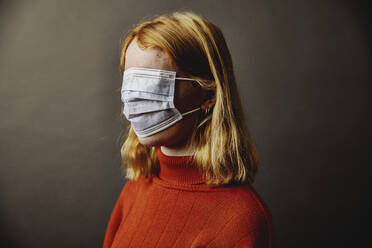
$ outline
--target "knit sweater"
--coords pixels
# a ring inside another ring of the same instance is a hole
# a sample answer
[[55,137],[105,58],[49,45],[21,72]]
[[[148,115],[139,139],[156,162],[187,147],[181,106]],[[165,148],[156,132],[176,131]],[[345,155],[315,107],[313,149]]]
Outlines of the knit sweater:
[[159,161],[160,169],[158,175],[148,178],[140,177],[137,181],[131,180],[125,184],[117,200],[108,223],[104,240],[103,248],[152,247],[164,248],[169,247],[206,248],[217,247],[275,248],[276,244],[273,231],[271,215],[267,206],[251,185],[217,186],[206,185],[205,178],[197,169],[194,162],[187,156],[171,156],[165,155],[158,146],[156,152]]

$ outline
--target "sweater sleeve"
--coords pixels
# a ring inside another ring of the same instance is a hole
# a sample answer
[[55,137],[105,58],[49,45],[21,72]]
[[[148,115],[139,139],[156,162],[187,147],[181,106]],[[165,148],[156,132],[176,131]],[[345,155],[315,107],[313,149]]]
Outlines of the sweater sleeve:
[[123,204],[123,200],[125,196],[125,192],[128,191],[129,185],[132,181],[128,181],[124,186],[115,204],[108,223],[104,239],[103,248],[110,248],[114,239],[116,233],[120,225],[121,221],[123,217],[122,214]]

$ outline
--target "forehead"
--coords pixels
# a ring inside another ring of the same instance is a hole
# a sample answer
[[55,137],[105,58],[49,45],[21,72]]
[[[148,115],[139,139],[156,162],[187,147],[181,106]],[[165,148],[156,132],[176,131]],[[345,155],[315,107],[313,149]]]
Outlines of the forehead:
[[149,48],[143,49],[138,46],[136,39],[133,39],[130,43],[126,51],[125,60],[125,66],[124,70],[128,69],[131,67],[140,67],[156,69],[175,71],[177,71],[176,67],[168,56],[165,52],[158,48]]

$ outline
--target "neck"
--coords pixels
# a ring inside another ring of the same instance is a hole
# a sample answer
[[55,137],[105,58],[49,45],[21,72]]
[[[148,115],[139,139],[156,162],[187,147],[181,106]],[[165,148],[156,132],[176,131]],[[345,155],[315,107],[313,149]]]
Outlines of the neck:
[[161,151],[166,155],[169,156],[192,156],[195,150],[187,146],[187,142],[182,142],[177,144],[169,146],[160,146]]
[[161,181],[175,185],[187,185],[200,184],[205,183],[206,179],[204,173],[201,172],[192,156],[169,156],[163,153],[161,147],[157,147],[157,151],[156,152],[159,163],[160,168],[159,172],[158,177]]

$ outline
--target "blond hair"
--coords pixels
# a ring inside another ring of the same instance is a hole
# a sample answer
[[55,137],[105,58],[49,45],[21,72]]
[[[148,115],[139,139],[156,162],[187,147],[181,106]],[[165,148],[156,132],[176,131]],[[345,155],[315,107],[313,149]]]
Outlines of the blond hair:
[[[232,59],[221,30],[212,22],[190,11],[178,11],[167,15],[156,16],[153,20],[144,21],[134,27],[127,35],[122,48],[120,64],[121,70],[124,70],[126,49],[135,37],[139,46],[145,48],[158,48],[167,54],[170,58],[185,75],[196,80],[202,88],[215,90],[216,102],[210,114],[202,114],[187,144],[195,148],[194,159],[200,171],[204,172],[207,179],[206,183],[218,185],[225,184],[236,184],[253,183],[257,172],[258,158],[255,146],[246,126],[233,70]],[[128,179],[137,180],[140,176],[149,177],[155,175],[159,172],[159,164],[156,154],[156,147],[146,147],[140,143],[130,124],[127,137],[121,148],[122,165]]]

